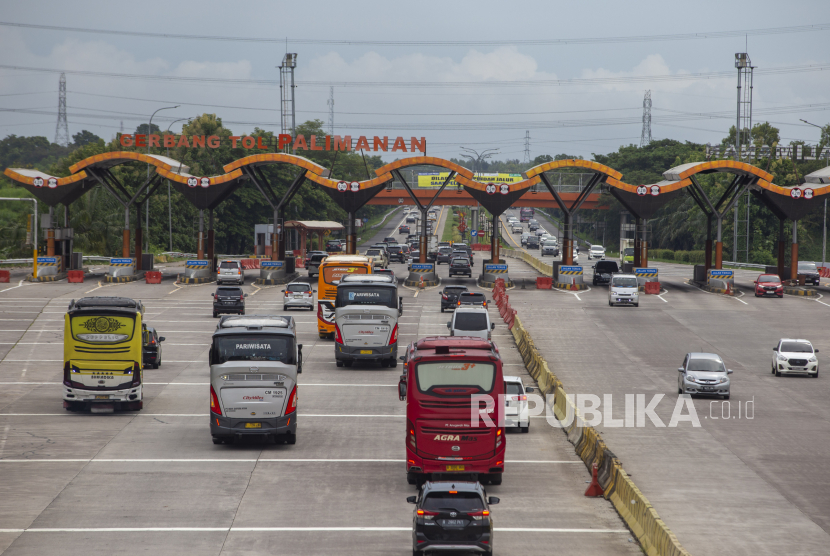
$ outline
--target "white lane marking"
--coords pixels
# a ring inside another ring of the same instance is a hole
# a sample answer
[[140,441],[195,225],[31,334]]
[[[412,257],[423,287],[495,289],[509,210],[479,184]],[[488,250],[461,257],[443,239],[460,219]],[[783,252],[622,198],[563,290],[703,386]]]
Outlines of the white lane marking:
[[24,280],[20,280],[17,286],[10,287],[3,290],[0,290],[0,293],[11,290],[19,288],[24,286]]
[[822,294],[818,294],[818,298],[813,301],[815,301],[823,305],[830,307],[830,304],[820,301],[824,296]]
[[[0,529],[2,533],[85,533],[100,532],[104,533],[123,532],[127,533],[132,532],[411,532],[411,527],[118,527],[102,528],[37,528],[15,529]],[[564,533],[629,534],[629,529],[591,529],[569,528],[509,528],[495,527],[494,531],[507,532],[540,533]]]
[[[96,463],[223,463],[252,463],[267,462],[296,463],[325,463],[329,462],[342,463],[403,463],[405,459],[392,459],[370,458],[355,459],[339,458],[262,458],[256,459],[244,458],[67,458],[63,459],[0,459],[0,463],[64,463],[73,462]],[[556,464],[584,464],[579,460],[575,461],[569,460],[505,460],[505,463]]]
[[2,457],[5,445],[7,441],[10,425],[5,425],[3,433],[2,438],[0,438],[0,457]]
[[659,295],[656,296],[666,303],[668,303],[669,302],[662,297],[662,296],[667,294],[668,292],[668,290],[663,289]]

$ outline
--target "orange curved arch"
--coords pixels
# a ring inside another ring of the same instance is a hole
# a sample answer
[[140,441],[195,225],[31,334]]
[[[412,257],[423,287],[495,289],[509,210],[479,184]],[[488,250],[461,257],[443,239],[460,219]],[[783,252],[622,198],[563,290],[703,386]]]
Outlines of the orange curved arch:
[[579,159],[565,159],[541,164],[530,169],[523,173],[526,178],[530,178],[547,171],[562,168],[584,168],[595,171],[618,180],[622,177],[621,173],[603,164],[591,161]]
[[[39,187],[47,187],[46,182],[50,179],[55,177],[42,172],[40,176],[27,176],[16,171],[16,169],[9,168],[4,171],[5,175],[11,179],[19,183],[30,185],[34,187],[34,180],[40,178],[44,180],[44,185]],[[67,185],[87,179],[88,175],[83,171],[66,177],[57,177],[57,187]]]
[[[188,179],[194,177],[200,178],[201,177],[178,174],[162,168],[159,168],[155,171],[164,178],[183,184],[187,185]],[[242,176],[242,171],[238,169],[223,175],[209,177],[210,185],[217,185],[229,182],[239,178]]]
[[[757,167],[747,163],[731,160],[715,160],[711,161],[697,163],[690,167],[676,174],[677,179],[685,179],[702,172],[711,171],[729,171],[732,173],[739,173],[747,175],[753,175],[767,182],[772,182],[773,176],[767,172]],[[664,175],[671,171],[671,168]]]
[[78,172],[84,168],[92,166],[102,162],[114,162],[119,164],[131,161],[135,161],[147,163],[159,168],[171,170],[172,166],[163,162],[155,157],[142,153],[131,151],[114,151],[92,156],[82,160],[71,166],[69,169],[73,174]]
[[251,164],[274,163],[282,163],[291,164],[307,170],[310,172],[323,176],[329,171],[326,168],[317,164],[306,158],[285,153],[262,153],[264,154],[251,155],[227,164],[223,168],[225,172],[229,173],[234,170]]
[[[518,182],[508,184],[510,193],[520,191],[528,188],[536,184],[540,183],[541,179],[537,176]],[[461,175],[457,175],[455,179],[460,184],[469,188],[485,192],[487,184],[473,180]]]
[[[370,180],[362,181],[358,182],[361,190],[371,188],[392,181],[394,177],[390,174],[386,173]],[[335,180],[323,177],[313,173],[309,173],[305,175],[309,180],[322,186],[337,190],[337,184],[342,180]]]
[[389,173],[394,170],[411,166],[420,165],[430,165],[442,167],[455,172],[458,176],[462,176],[469,179],[473,179],[473,172],[448,160],[434,157],[418,157],[411,157],[395,161],[379,168],[375,171],[378,176]]
[[[637,192],[638,185],[634,185],[623,182],[614,178],[609,177],[604,181],[610,186],[627,192],[636,194]],[[677,181],[664,185],[660,185],[660,193],[667,193],[681,189],[692,184],[692,180],[688,178],[686,179]]]

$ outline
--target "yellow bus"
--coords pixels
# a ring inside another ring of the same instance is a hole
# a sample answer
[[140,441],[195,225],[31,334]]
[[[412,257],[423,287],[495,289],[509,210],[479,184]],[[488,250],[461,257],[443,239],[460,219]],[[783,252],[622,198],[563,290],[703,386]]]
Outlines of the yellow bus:
[[336,297],[337,287],[336,282],[346,275],[361,274],[372,274],[373,258],[362,255],[331,255],[324,259],[319,268],[318,289],[318,332],[320,338],[333,337],[335,328],[334,302]]
[[143,346],[145,327],[142,318],[144,308],[141,302],[121,297],[87,297],[71,302],[65,316],[63,402],[64,408],[70,411],[89,410],[95,413],[110,413],[116,410],[139,410],[143,408]]

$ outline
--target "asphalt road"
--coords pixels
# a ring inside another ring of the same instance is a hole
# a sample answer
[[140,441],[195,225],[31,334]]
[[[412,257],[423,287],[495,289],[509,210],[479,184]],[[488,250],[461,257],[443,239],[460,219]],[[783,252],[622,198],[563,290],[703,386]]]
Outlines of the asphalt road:
[[[648,419],[644,427],[609,427],[606,420],[597,427],[656,510],[691,554],[825,554],[830,543],[830,426],[830,378],[823,367],[818,378],[771,375],[772,348],[781,337],[809,339],[820,351],[819,364],[830,350],[830,341],[823,331],[830,314],[830,290],[827,279],[817,288],[822,297],[754,298],[752,284],[758,271],[736,271],[737,298],[705,292],[687,282],[692,276],[692,266],[656,262],[663,290],[659,296],[641,296],[640,307],[609,307],[604,285],[579,292],[512,289],[510,302],[570,394],[613,395],[612,417],[624,418],[626,394],[644,394],[648,402],[655,395],[664,395],[655,412],[668,425],[677,403],[677,369],[688,351],[718,352],[733,371],[730,401],[700,397],[692,400],[701,427],[682,422],[676,427],[657,428]],[[510,273],[527,273],[527,264],[509,258]],[[581,260],[589,280],[591,262]]]
[[[411,507],[404,499],[415,492],[404,477],[404,404],[397,399],[396,385],[401,368],[335,367],[332,341],[318,339],[315,312],[292,311],[304,349],[304,372],[300,377],[297,445],[212,445],[208,424],[208,345],[215,326],[209,295],[215,285],[180,286],[167,279],[160,285],[137,283],[108,285],[93,279],[83,284],[14,282],[0,291],[0,551],[7,555],[188,554],[411,554]],[[487,488],[503,502],[492,510],[496,526],[495,548],[498,555],[596,555],[641,553],[608,501],[582,496],[590,475],[560,431],[550,429],[543,420],[533,420],[529,434],[509,434],[504,484]],[[62,321],[69,300],[87,295],[117,295],[142,299],[147,309],[146,318],[165,338],[161,368],[145,370],[145,403],[143,411],[108,415],[68,413],[61,408]],[[439,289],[415,291],[401,287],[405,310],[400,320],[400,346],[423,336],[446,333],[447,315],[439,312]],[[247,313],[282,314],[280,286],[259,288],[251,285],[257,271],[246,271]],[[505,325],[499,324],[494,333],[509,373],[530,381]],[[400,277],[406,274],[405,265],[392,265]]]

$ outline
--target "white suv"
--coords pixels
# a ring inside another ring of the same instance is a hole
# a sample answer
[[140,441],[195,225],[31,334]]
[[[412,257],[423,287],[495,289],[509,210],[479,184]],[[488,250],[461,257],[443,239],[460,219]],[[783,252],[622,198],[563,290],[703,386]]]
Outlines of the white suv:
[[590,260],[594,258],[604,260],[605,258],[605,248],[600,245],[592,245],[588,252],[588,259]]
[[781,339],[776,347],[773,348],[774,354],[772,358],[772,373],[778,376],[785,374],[795,373],[800,374],[806,374],[817,379],[819,371],[819,366],[817,358],[818,349],[814,349],[812,345],[808,340],[802,339]]
[[535,391],[533,387],[525,387],[522,382],[521,378],[516,376],[504,376],[504,427],[516,427],[523,433],[529,432],[529,422],[528,405],[526,393]]
[[609,306],[613,306],[618,304],[639,306],[639,289],[637,277],[633,274],[613,274],[611,280],[609,287]]
[[240,285],[244,285],[245,275],[240,262],[236,260],[229,260],[225,261],[221,261],[216,275],[217,286],[225,283],[234,283]]
[[491,340],[491,332],[495,327],[495,323],[490,322],[489,313],[486,307],[478,306],[460,306],[454,311],[452,320],[447,322],[447,326],[450,331],[450,336],[463,336],[480,338],[484,340]]

